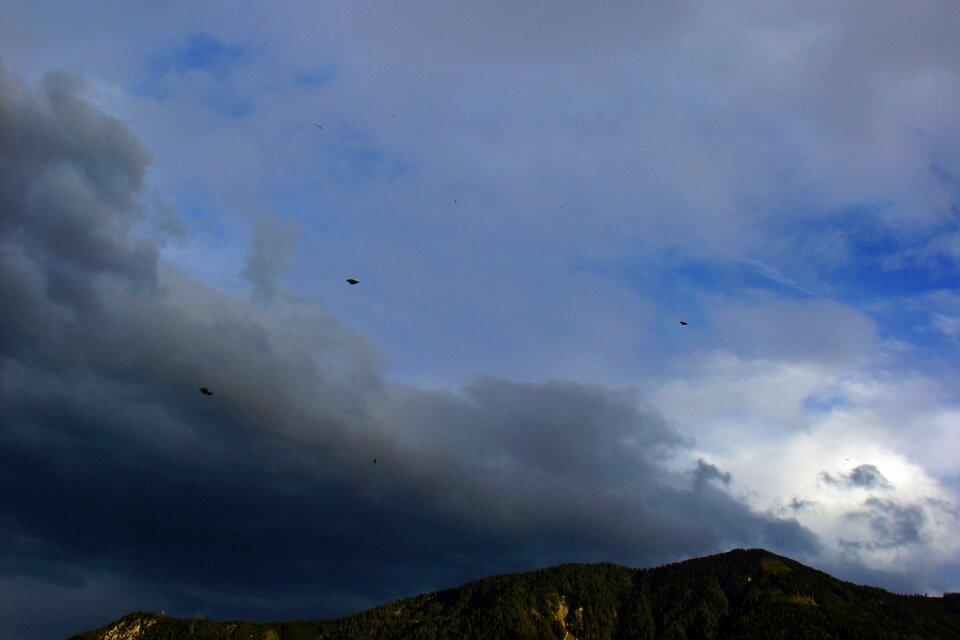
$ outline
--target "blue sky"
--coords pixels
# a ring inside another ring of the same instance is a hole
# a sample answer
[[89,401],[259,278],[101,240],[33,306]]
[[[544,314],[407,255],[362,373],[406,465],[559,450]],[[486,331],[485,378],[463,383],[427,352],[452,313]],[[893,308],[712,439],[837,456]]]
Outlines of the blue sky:
[[[19,638],[69,635],[135,609],[268,619],[334,615],[497,572],[586,559],[642,566],[743,546],[765,546],[851,580],[909,592],[960,591],[960,395],[960,115],[960,9],[955,2],[883,3],[532,3],[419,4],[367,3],[4,3],[0,16],[5,161],[3,247],[4,297],[18,301],[3,313],[3,455],[15,497],[3,503],[5,540],[0,625]],[[246,562],[257,580],[237,580],[233,567]],[[65,604],[54,619],[39,604],[52,598]],[[164,528],[147,503],[180,527]]]

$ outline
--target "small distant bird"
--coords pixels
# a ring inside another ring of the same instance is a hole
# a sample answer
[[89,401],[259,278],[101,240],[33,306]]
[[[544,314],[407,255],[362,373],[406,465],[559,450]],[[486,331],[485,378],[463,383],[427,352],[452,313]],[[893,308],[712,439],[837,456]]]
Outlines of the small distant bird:
[[213,395],[213,393],[209,388],[205,387],[202,387],[199,389],[202,394],[209,396]]
[[459,202],[457,200],[453,200],[454,204],[455,203]]
[[679,324],[683,326],[687,326],[688,323],[685,321],[681,320],[680,322],[679,320]]
[[373,458],[373,464],[376,464],[377,463],[377,459],[375,458]]
[[322,131],[323,129],[324,128],[320,125],[316,123],[314,123],[314,127],[315,126],[321,129]]
[[359,284],[359,281],[353,278],[349,278],[345,280],[348,284],[353,285]]

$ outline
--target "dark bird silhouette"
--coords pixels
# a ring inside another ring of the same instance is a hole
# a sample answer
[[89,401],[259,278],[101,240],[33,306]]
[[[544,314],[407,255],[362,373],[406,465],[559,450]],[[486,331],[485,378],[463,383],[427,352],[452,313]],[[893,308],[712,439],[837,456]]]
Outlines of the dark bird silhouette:
[[213,395],[213,393],[209,388],[205,387],[202,387],[199,389],[202,394],[209,396]]
[[320,125],[316,123],[314,123],[314,126],[316,126],[322,130],[323,130],[323,127]]
[[373,458],[373,464],[376,464],[377,463],[377,459],[375,458]]
[[688,323],[685,321],[681,320],[680,322],[679,320],[679,324],[683,326],[687,326]]
[[353,278],[349,278],[345,280],[348,284],[353,285],[359,284],[359,281]]

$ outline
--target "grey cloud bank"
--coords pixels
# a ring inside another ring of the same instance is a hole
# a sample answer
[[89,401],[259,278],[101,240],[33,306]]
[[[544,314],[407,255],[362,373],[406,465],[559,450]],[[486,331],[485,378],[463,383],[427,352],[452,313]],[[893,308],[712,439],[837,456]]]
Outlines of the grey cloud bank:
[[[137,225],[169,214],[144,203],[142,182],[148,155],[128,130],[90,105],[76,76],[56,72],[32,89],[4,74],[0,87],[2,231],[0,435],[4,601],[21,604],[55,593],[64,606],[39,621],[4,608],[2,625],[21,637],[61,635],[100,623],[134,605],[187,615],[272,618],[322,616],[495,572],[575,560],[607,560],[639,565],[705,553],[735,545],[762,545],[795,555],[814,552],[817,540],[795,522],[755,512],[717,487],[670,470],[661,462],[689,445],[631,392],[565,382],[517,383],[491,377],[478,379],[459,393],[431,391],[392,382],[384,376],[377,347],[318,308],[277,297],[272,305],[254,305],[211,289],[159,260],[155,242]],[[254,246],[247,276],[268,293],[285,245],[266,229]],[[215,390],[209,398],[196,391],[202,385]]]

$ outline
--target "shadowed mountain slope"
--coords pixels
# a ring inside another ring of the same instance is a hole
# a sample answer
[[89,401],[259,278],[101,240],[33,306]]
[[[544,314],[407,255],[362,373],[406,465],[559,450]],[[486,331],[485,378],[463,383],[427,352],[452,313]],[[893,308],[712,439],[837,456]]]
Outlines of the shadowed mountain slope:
[[74,636],[71,640],[261,639],[265,640],[348,639],[406,640],[535,639],[579,640],[742,639],[887,638],[960,639],[960,593],[937,598],[895,595],[883,590],[844,582],[787,558],[761,550],[738,550],[649,569],[634,570],[611,564],[569,564],[526,573],[490,577],[458,587],[394,601],[361,613],[334,620],[279,623],[225,622],[180,619],[143,612],[133,613],[101,628]]

